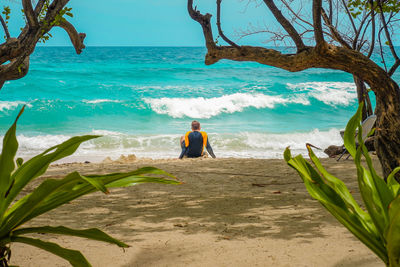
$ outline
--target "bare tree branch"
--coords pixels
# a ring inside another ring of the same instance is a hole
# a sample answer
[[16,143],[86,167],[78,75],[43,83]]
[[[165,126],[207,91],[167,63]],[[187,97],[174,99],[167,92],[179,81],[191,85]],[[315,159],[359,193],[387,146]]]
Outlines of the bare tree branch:
[[322,16],[323,18],[325,23],[328,27],[331,32],[333,39],[335,40],[343,46],[347,48],[351,49],[351,46],[345,41],[337,30],[331,23],[331,22],[324,9],[322,9]]
[[29,26],[30,28],[34,28],[38,26],[38,21],[32,6],[31,0],[22,0],[23,10]]
[[62,18],[57,17],[69,1],[70,0],[53,0],[46,9],[46,13],[42,17],[40,23],[38,20],[39,16],[43,10],[46,0],[38,0],[34,10],[30,0],[22,0],[24,10],[27,20],[27,24],[22,30],[18,38],[8,38],[6,42],[0,45],[0,89],[5,81],[17,79],[24,77],[27,73],[29,69],[29,57],[33,52],[37,44],[43,36],[49,32],[53,27],[58,26],[62,28],[68,33],[77,53],[81,53],[82,49],[85,48],[83,41],[86,35],[82,33],[78,33],[73,26],[69,22]]
[[357,29],[355,25],[354,20],[347,6],[347,2],[346,4],[345,0],[342,0],[342,3],[347,15],[349,18],[351,24],[353,28],[354,32],[357,32]]
[[312,6],[313,13],[313,17],[314,33],[317,46],[323,45],[325,43],[324,40],[323,34],[321,17],[322,7],[322,0],[313,0],[313,8]]
[[369,51],[367,57],[369,58],[371,57],[375,47],[376,29],[375,12],[374,4],[373,0],[369,0],[369,2],[371,6],[371,19],[372,23],[371,34],[371,43]]
[[282,2],[286,7],[292,14],[295,18],[308,25],[312,27],[313,27],[312,23],[311,23],[306,20],[305,20],[299,16],[299,14],[295,12],[287,2],[286,0],[281,0]]
[[232,41],[226,37],[221,28],[220,16],[221,10],[221,4],[222,0],[217,0],[217,26],[219,34],[225,42],[226,42],[232,46],[238,48],[240,48],[240,46],[239,46]]
[[39,0],[36,5],[34,12],[35,12],[35,13],[36,18],[40,13],[40,12],[42,9],[46,0]]
[[189,13],[189,14],[193,20],[197,21],[202,26],[204,37],[206,42],[206,46],[208,49],[212,49],[216,47],[216,45],[213,38],[212,28],[211,27],[210,20],[212,15],[208,13],[204,15],[195,9],[193,9],[193,0],[188,0],[187,8]]
[[281,12],[276,6],[273,0],[263,0],[281,26],[282,26],[292,39],[294,42],[296,46],[298,51],[302,51],[305,47],[305,46],[302,39],[299,34],[290,22],[285,18]]
[[80,54],[85,47],[84,43],[83,42],[86,36],[86,34],[84,33],[78,33],[72,24],[67,21],[68,20],[63,19],[58,26],[64,29],[68,34],[73,45],[75,49],[77,54]]
[[10,38],[10,34],[6,23],[0,13],[0,20],[4,30],[6,37],[6,39],[9,39]]

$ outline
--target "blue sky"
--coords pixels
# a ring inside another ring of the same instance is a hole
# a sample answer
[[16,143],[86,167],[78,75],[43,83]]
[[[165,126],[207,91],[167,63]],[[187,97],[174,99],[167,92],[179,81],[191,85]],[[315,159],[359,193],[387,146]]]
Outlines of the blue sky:
[[[70,20],[75,26],[79,32],[87,33],[86,45],[91,46],[203,46],[204,42],[200,25],[189,17],[186,7],[186,0],[116,0],[112,1],[106,0],[70,0],[68,6],[73,8],[74,18]],[[264,4],[258,7],[253,3],[246,7],[247,0],[226,0],[222,2],[222,20],[224,31],[235,39],[233,35],[235,31],[246,28],[250,22],[254,24],[268,23],[269,14]],[[21,6],[20,1],[3,0],[1,1],[12,8],[12,20],[10,24],[11,31],[16,36],[22,23],[21,16]],[[59,29],[53,29],[51,33],[55,36],[49,41],[47,45],[70,45],[67,34]],[[196,0],[200,10],[215,13],[215,0]],[[259,36],[249,38],[243,41],[248,44],[260,44],[265,37]]]

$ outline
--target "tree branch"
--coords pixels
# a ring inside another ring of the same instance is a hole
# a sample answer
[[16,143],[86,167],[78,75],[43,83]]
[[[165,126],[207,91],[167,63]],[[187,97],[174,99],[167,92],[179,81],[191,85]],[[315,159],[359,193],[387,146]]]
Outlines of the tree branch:
[[299,52],[305,49],[305,46],[301,37],[299,34],[290,22],[285,18],[281,12],[276,6],[273,0],[263,0],[264,2],[270,10],[276,19],[289,35],[294,42],[297,48],[298,53]]
[[35,12],[35,13],[36,18],[40,13],[44,5],[45,1],[46,0],[39,0],[36,5],[34,12]]
[[356,34],[357,30],[354,22],[354,20],[347,6],[347,2],[346,4],[345,0],[342,0],[343,7],[345,8],[346,13],[348,16],[354,31]]
[[222,0],[217,0],[217,26],[219,34],[225,42],[226,42],[232,46],[238,48],[240,48],[240,46],[239,46],[235,43],[226,37],[221,28],[220,16],[221,10],[221,4]]
[[331,33],[333,38],[339,43],[343,46],[349,49],[351,49],[351,47],[342,37],[338,31],[331,23],[331,21],[326,13],[324,9],[322,9],[322,16],[326,25],[327,25]]
[[353,40],[353,49],[357,49],[357,45],[358,39],[364,25],[366,20],[369,16],[371,13],[370,11],[369,13],[364,15],[360,23],[360,25],[358,29],[356,30],[354,39]]
[[380,17],[387,41],[392,54],[396,61],[399,60],[399,57],[398,57],[393,45],[388,28],[385,17],[383,13],[383,9],[380,1],[378,1],[378,6],[380,10]]
[[86,36],[86,34],[84,33],[78,33],[72,24],[67,21],[66,19],[62,19],[59,25],[58,26],[64,29],[68,34],[73,45],[75,49],[77,54],[80,54],[85,47],[85,46],[83,42]]
[[22,0],[23,10],[29,26],[30,28],[34,28],[38,26],[38,21],[32,6],[31,0]]
[[313,13],[313,17],[314,33],[317,46],[323,45],[325,43],[323,35],[322,24],[321,20],[322,4],[322,0],[313,0],[313,8],[312,6]]
[[216,47],[213,36],[210,20],[212,15],[208,13],[204,15],[203,15],[198,11],[195,9],[193,9],[193,0],[188,0],[187,8],[189,13],[189,14],[193,20],[197,21],[202,26],[204,37],[206,42],[206,46],[208,49],[212,49]]
[[371,19],[372,23],[371,36],[371,43],[369,51],[367,57],[369,58],[371,57],[374,50],[375,45],[376,31],[375,11],[373,0],[369,0],[369,2],[371,6]]
[[6,37],[6,39],[9,39],[10,38],[10,34],[6,23],[0,13],[0,20],[4,30]]

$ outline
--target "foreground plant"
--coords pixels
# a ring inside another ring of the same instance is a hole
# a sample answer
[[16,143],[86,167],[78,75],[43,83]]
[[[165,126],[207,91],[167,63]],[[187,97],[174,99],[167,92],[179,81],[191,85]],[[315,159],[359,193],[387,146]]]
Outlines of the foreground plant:
[[[354,138],[357,127],[359,132],[362,132],[361,123],[361,115],[362,105],[360,105],[358,111],[350,120],[345,130],[344,142],[346,148],[354,159],[357,170],[359,188],[365,207],[366,211],[360,208],[348,189],[342,181],[326,171],[309,146],[307,146],[310,158],[315,168],[300,155],[293,158],[288,148],[285,150],[284,157],[287,163],[297,171],[301,177],[310,195],[317,200],[341,223],[362,242],[369,248],[388,266],[400,266],[400,198],[399,193],[400,185],[395,179],[395,175],[400,169],[399,167],[394,169],[392,173],[386,179],[387,183],[377,174],[367,150],[360,137],[357,146]],[[362,164],[361,159],[363,155],[365,159],[365,164]]]
[[20,158],[16,160],[17,166],[15,170],[15,157],[18,147],[16,136],[16,123],[23,111],[22,109],[14,123],[4,136],[2,152],[0,156],[0,267],[8,266],[11,254],[10,245],[13,242],[25,243],[47,251],[67,260],[74,266],[91,266],[80,251],[63,248],[57,244],[26,236],[35,233],[61,234],[87,238],[110,243],[123,247],[128,247],[128,245],[116,239],[97,229],[76,230],[61,226],[57,227],[48,226],[38,227],[21,227],[26,223],[38,216],[84,195],[98,191],[109,193],[108,188],[115,187],[123,187],[148,182],[170,184],[179,184],[179,181],[156,177],[151,175],[160,175],[164,177],[175,177],[162,170],[151,167],[141,168],[131,172],[102,175],[82,175],[77,172],[70,173],[64,179],[46,179],[30,193],[18,199],[19,195],[27,184],[45,173],[51,163],[74,153],[82,142],[99,137],[92,135],[74,137],[59,145],[53,147],[36,156],[24,163]]

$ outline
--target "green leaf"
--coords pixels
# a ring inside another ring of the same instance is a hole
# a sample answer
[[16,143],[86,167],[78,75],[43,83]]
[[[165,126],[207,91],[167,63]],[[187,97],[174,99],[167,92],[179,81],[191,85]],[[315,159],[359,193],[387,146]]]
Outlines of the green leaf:
[[56,234],[67,235],[86,238],[118,245],[120,247],[126,248],[130,246],[110,236],[98,229],[94,228],[91,229],[77,230],[61,226],[56,227],[46,226],[43,227],[37,227],[25,228],[13,231],[12,234],[14,236],[18,236],[27,234],[32,233],[45,233]]
[[[19,113],[13,124],[9,129],[5,135],[3,139],[3,143],[2,152],[0,156],[0,198],[3,199],[5,198],[5,195],[9,188],[12,182],[11,178],[11,174],[15,167],[14,160],[18,147],[18,143],[16,137],[16,125],[19,118],[22,114],[24,110],[25,106],[24,106]],[[2,217],[2,213],[0,211],[0,218]]]
[[356,134],[356,130],[361,120],[363,104],[361,103],[358,108],[357,112],[355,114],[349,121],[345,129],[344,136],[344,144],[347,150],[354,159],[356,152],[356,142],[355,138]]
[[391,204],[389,208],[390,223],[386,235],[388,255],[390,260],[390,266],[398,266],[400,262],[400,197],[397,197]]
[[17,158],[16,163],[17,163],[17,167],[20,167],[23,163],[23,159],[21,158]]
[[350,231],[383,260],[388,260],[385,252],[385,248],[379,241],[379,233],[374,229],[372,223],[370,228],[363,227],[366,223],[360,221],[359,217],[354,214],[346,205],[344,200],[329,186],[323,181],[319,175],[305,159],[301,156],[298,156],[289,160],[288,164],[298,172],[304,183],[310,195],[317,200]]
[[324,179],[325,182],[342,198],[350,212],[354,215],[358,217],[363,226],[367,228],[369,232],[377,232],[368,213],[362,210],[358,204],[354,199],[352,195],[344,183],[339,179],[328,172],[326,170],[321,163],[312,150],[310,146],[306,145],[308,150],[310,158]]
[[391,190],[393,198],[396,198],[399,194],[400,184],[396,181],[395,176],[395,175],[399,170],[400,172],[400,167],[397,167],[391,172],[387,178],[387,184],[389,189]]
[[174,180],[169,180],[161,178],[156,177],[152,177],[144,176],[146,177],[140,176],[131,176],[129,177],[120,179],[114,182],[107,184],[108,189],[109,188],[114,187],[126,187],[135,185],[141,183],[155,183],[172,184],[177,185],[182,183],[178,181]]
[[29,182],[43,174],[44,174],[47,169],[51,163],[60,159],[68,156],[74,153],[81,143],[99,137],[94,135],[87,135],[85,136],[81,136],[73,137],[59,145],[53,147],[34,157],[26,162],[14,172],[11,177],[16,182],[11,189],[9,194],[6,199],[6,201],[0,202],[0,214],[4,214],[5,210],[11,203],[19,193]]
[[40,248],[58,256],[68,261],[72,266],[81,267],[91,267],[90,263],[86,259],[79,251],[75,250],[67,249],[62,247],[57,244],[51,242],[47,242],[37,239],[15,236],[17,237],[11,237],[12,242],[17,242],[26,244]]
[[291,154],[289,147],[287,147],[284,152],[284,158],[287,163],[292,157]]

